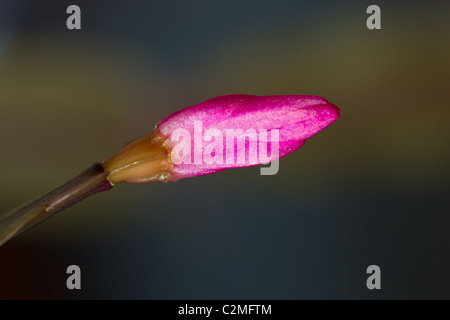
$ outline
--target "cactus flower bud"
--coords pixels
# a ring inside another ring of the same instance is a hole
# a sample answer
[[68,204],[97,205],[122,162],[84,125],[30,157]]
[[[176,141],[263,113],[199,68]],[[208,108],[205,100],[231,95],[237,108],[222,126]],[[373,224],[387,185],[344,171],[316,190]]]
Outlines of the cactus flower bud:
[[109,174],[108,179],[112,185],[120,182],[137,183],[144,183],[156,181],[166,182],[213,173],[230,168],[264,164],[285,156],[302,146],[306,140],[331,124],[340,117],[340,109],[323,98],[317,96],[299,95],[258,96],[236,94],[217,97],[173,113],[158,123],[152,133],[127,145],[115,155],[104,162],[103,167]]

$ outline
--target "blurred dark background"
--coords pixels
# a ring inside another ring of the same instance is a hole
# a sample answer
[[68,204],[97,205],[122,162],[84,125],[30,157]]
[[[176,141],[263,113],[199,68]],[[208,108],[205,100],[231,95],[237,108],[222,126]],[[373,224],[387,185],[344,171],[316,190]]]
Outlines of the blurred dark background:
[[[104,160],[128,141],[151,131],[158,120],[175,111],[219,95],[237,93],[261,95],[282,94],[311,94],[325,97],[341,108],[343,115],[336,123],[308,141],[301,149],[281,160],[278,175],[260,176],[258,167],[237,169],[168,184],[122,185],[73,206],[0,248],[0,299],[117,299],[343,299],[354,298],[369,299],[450,298],[450,131],[449,122],[450,48],[450,1],[234,1],[34,1],[0,0],[0,212],[4,212],[68,180],[94,162]],[[66,287],[66,268],[73,263],[82,268],[82,291],[69,291]],[[366,286],[366,268],[373,263],[381,268],[382,290],[369,291]],[[71,31],[66,28],[66,8],[71,4],[80,5],[82,30]],[[382,30],[366,29],[366,8],[372,4],[380,5]]]

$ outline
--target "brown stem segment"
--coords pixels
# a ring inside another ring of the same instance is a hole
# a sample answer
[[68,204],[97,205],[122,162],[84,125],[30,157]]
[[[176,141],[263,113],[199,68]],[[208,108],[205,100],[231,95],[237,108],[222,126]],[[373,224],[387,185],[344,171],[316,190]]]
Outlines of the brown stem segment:
[[93,194],[103,191],[111,189],[112,186],[108,179],[108,174],[99,163],[95,163],[83,172],[71,180],[52,191],[42,196],[23,206],[9,212],[0,217],[0,246],[12,238],[50,217],[56,213],[80,201]]

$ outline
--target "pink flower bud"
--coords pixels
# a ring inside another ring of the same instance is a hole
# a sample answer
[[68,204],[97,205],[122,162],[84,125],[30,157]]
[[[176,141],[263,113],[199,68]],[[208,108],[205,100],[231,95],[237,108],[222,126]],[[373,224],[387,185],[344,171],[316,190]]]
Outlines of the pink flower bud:
[[269,96],[227,95],[214,98],[174,113],[159,122],[151,134],[125,147],[116,155],[104,162],[105,169],[111,172],[110,179],[111,183],[125,182],[140,183],[155,181],[175,181],[179,179],[214,173],[225,169],[262,164],[281,158],[301,147],[308,138],[325,128],[339,118],[340,110],[334,105],[323,98],[315,96],[289,95]]

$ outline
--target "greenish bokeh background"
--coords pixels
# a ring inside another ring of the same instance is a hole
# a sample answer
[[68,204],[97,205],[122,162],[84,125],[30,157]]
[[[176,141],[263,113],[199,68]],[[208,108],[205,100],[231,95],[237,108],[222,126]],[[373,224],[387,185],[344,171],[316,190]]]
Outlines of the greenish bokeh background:
[[[222,94],[242,93],[259,95],[282,94],[310,94],[323,96],[341,108],[343,115],[337,122],[308,141],[301,149],[281,160],[278,175],[260,176],[258,167],[229,170],[212,175],[166,184],[122,185],[73,206],[0,248],[0,299],[45,298],[238,299],[383,298],[450,298],[450,203],[448,193],[450,189],[450,106],[448,95],[450,80],[450,1],[442,1],[244,1],[23,1],[1,0],[0,5],[0,195],[0,212],[4,212],[66,181],[96,161],[104,160],[128,141],[150,132],[158,120],[177,110]],[[82,291],[68,291],[65,285],[67,265],[78,264],[82,271]],[[82,30],[70,32],[66,27],[66,7],[72,3],[81,6]],[[371,291],[366,288],[366,268],[375,263],[382,270],[382,291]],[[382,30],[366,29],[366,8],[373,3],[381,7]]]

